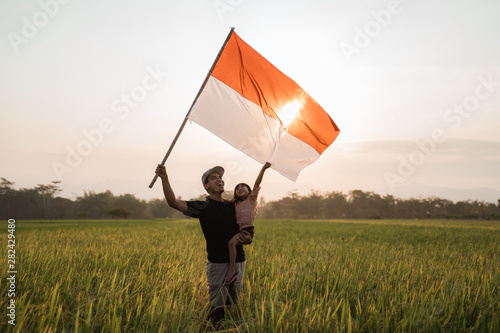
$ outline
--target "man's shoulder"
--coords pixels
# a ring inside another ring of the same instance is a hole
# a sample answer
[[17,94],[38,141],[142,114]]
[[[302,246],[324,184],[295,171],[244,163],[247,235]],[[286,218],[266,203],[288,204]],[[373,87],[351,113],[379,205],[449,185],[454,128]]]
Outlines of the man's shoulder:
[[213,209],[226,208],[230,208],[234,207],[234,204],[232,200],[229,200],[225,199],[222,201],[215,200],[207,196],[205,200],[194,200],[186,201],[189,207],[195,208],[195,209],[199,210],[203,210],[209,208]]
[[186,201],[188,206],[194,208],[198,210],[202,210],[206,208],[207,208],[210,203],[210,201],[208,197],[204,200],[192,200]]
[[220,210],[230,210],[234,209],[235,205],[233,201],[224,199],[222,201],[214,200],[210,198],[207,199],[207,200],[211,209]]
[[198,200],[192,200],[186,201],[187,207],[187,211],[183,213],[185,214],[184,215],[192,217],[199,218],[201,213],[209,206],[209,202],[208,199],[204,201]]

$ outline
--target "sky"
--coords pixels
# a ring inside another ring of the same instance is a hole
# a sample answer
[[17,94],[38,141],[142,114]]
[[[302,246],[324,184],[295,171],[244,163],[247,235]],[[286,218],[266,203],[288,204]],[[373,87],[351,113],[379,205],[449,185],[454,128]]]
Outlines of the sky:
[[[292,191],[304,196],[314,191],[324,194],[333,191],[347,192],[357,189],[402,197],[423,198],[437,196],[455,201],[468,199],[495,202],[500,198],[500,135],[497,127],[500,122],[500,2],[495,0],[469,1],[460,0],[318,1],[201,0],[181,1],[87,1],[51,0],[25,1],[5,0],[0,2],[0,142],[0,176],[15,183],[14,188],[29,188],[59,180],[63,196],[73,199],[88,191],[111,191],[115,194],[131,193],[142,199],[162,198],[160,182],[148,189],[157,163],[163,159],[231,27],[246,42],[297,83],[325,109],[341,130],[338,138],[315,163],[305,168],[294,183],[271,169],[265,174],[260,195],[267,201],[280,199]],[[239,182],[253,183],[262,166],[196,124],[188,122],[165,165],[175,194],[187,200],[204,193],[200,178],[203,172],[214,165],[225,166],[226,191],[230,191]]]

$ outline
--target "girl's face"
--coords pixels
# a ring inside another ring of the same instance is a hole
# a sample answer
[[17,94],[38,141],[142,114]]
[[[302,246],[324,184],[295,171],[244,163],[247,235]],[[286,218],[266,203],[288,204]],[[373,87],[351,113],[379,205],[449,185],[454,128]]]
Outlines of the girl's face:
[[242,184],[240,184],[236,187],[235,192],[235,194],[237,198],[242,199],[244,199],[248,197],[250,193],[250,192],[246,186]]

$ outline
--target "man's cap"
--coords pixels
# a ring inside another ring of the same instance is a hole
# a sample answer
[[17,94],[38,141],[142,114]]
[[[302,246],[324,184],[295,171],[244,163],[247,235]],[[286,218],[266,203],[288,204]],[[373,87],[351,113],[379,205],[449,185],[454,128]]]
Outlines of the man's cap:
[[214,172],[219,174],[222,177],[224,173],[224,168],[223,168],[220,166],[216,166],[204,172],[202,176],[202,183],[205,184],[206,182],[206,180],[210,174],[214,173]]

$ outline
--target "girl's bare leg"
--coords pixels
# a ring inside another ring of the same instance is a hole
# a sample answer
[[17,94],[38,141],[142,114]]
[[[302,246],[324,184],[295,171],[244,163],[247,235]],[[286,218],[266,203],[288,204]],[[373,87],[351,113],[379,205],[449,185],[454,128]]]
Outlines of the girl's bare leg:
[[237,238],[239,234],[237,234],[229,241],[228,245],[229,253],[229,267],[228,271],[226,275],[226,278],[232,277],[235,273],[235,263],[237,251],[236,250],[236,246],[241,244],[238,240]]

